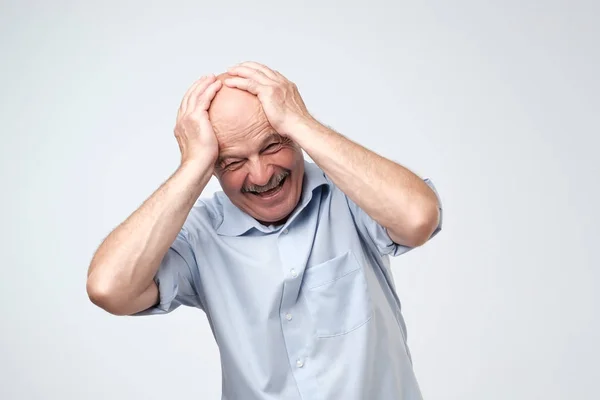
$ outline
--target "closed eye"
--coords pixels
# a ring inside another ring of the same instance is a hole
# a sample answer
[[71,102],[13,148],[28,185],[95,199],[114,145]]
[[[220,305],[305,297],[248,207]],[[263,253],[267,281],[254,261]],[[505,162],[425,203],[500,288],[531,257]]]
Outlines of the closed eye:
[[274,142],[276,143],[272,143],[266,147],[263,151],[272,152],[279,150],[281,147],[281,143],[279,142]]
[[226,169],[235,169],[241,166],[242,165],[242,161],[240,160],[236,161],[233,161],[228,163],[223,167]]

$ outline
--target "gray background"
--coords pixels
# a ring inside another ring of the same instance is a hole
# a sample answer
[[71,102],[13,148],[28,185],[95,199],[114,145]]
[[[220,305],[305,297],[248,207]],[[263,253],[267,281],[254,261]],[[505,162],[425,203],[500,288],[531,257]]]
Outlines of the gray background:
[[[183,308],[165,317],[115,317],[91,305],[85,293],[86,269],[100,241],[177,168],[180,153],[172,132],[178,105],[188,86],[203,73],[220,73],[234,63],[253,59],[279,70],[298,85],[310,110],[317,118],[351,138],[433,180],[445,204],[444,232],[423,247],[393,260],[393,268],[407,323],[416,372],[426,399],[599,399],[600,318],[598,314],[598,172],[599,48],[598,3],[578,1],[490,1],[338,3],[319,1],[320,9],[299,2],[147,2],[3,1],[0,11],[0,110],[1,222],[2,247],[0,289],[0,399],[219,399],[221,382],[218,351],[203,313]],[[213,180],[204,194],[220,189]]]

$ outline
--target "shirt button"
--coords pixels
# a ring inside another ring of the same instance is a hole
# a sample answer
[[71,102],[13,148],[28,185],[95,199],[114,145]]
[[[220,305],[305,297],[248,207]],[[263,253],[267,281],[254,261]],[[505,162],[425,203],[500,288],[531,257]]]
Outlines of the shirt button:
[[287,228],[283,230],[283,234],[287,234],[289,231]]
[[295,278],[296,276],[297,278],[297,271],[296,273],[295,269],[291,269],[290,274],[291,272],[291,276]]
[[302,368],[304,364],[302,360],[298,359],[296,363],[296,364],[298,368]]
[[285,317],[288,321],[292,320],[292,315],[289,313],[287,313]]

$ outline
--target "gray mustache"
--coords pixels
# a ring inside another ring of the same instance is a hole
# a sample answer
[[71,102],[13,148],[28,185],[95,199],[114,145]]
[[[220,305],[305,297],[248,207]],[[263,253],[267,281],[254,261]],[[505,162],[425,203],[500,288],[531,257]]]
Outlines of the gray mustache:
[[278,186],[284,178],[285,178],[289,175],[289,171],[285,171],[278,174],[274,174],[266,185],[261,186],[255,185],[250,185],[244,188],[243,187],[243,192],[255,192],[260,193],[265,192],[274,188]]

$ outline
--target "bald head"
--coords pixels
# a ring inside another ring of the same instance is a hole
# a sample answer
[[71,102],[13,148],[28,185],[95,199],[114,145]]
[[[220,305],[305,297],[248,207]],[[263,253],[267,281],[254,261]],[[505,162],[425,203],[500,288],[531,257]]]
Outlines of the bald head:
[[[228,87],[223,84],[221,88],[217,93],[211,103],[208,113],[215,132],[218,138],[222,138],[225,136],[238,135],[253,130],[253,127],[268,125],[268,120],[264,113],[259,99],[254,95],[244,90]],[[223,73],[217,76],[218,80],[222,81],[233,76]]]

